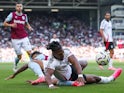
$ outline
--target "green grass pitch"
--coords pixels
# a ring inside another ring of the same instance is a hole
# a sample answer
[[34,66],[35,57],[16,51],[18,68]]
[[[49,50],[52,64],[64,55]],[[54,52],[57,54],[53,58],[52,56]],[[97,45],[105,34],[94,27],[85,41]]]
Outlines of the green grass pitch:
[[[45,84],[40,84],[35,86],[29,85],[31,84],[26,83],[26,80],[36,79],[37,78],[31,70],[27,70],[27,71],[20,73],[22,74],[17,75],[17,77],[11,80],[4,80],[6,77],[13,73],[12,68],[13,63],[0,63],[0,93],[123,93],[124,79],[124,72],[122,72],[121,76],[115,81],[108,84],[92,84],[86,85],[82,87],[78,87],[64,86],[60,86],[60,88],[56,89],[48,89],[47,85]],[[109,71],[107,70],[107,66],[105,66],[105,70],[99,70],[97,64],[94,62],[89,62],[88,66],[87,67],[84,71],[85,74],[93,74],[107,76],[111,75],[113,72],[114,71]],[[114,62],[115,67],[120,67],[124,69],[124,63]],[[24,64],[19,64],[20,66]]]

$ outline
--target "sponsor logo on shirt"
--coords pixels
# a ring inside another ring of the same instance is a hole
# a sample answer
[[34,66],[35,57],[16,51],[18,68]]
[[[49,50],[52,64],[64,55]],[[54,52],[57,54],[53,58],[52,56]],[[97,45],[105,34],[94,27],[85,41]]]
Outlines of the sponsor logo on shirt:
[[14,23],[23,24],[25,24],[25,21],[15,20],[14,19]]

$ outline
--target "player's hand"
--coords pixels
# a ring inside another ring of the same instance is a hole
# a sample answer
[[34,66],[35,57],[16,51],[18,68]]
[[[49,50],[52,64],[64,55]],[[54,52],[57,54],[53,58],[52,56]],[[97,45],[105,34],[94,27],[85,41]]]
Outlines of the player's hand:
[[5,78],[5,80],[13,79],[15,76],[13,75],[8,76],[10,77]]
[[35,30],[31,27],[29,27],[29,30],[31,31]]
[[81,85],[85,85],[86,82],[83,77],[78,77],[77,81],[81,83],[83,84]]
[[10,23],[10,27],[15,28],[17,27],[17,24],[15,23],[11,24]]

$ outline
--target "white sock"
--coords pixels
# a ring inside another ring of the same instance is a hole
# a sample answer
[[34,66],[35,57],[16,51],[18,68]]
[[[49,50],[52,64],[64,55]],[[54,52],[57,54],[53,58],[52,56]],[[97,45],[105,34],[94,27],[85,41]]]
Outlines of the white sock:
[[37,75],[39,76],[37,77],[44,77],[44,75],[39,65],[40,64],[38,64],[34,62],[29,62],[28,67]]
[[114,77],[112,76],[106,77],[100,76],[101,80],[99,83],[108,83],[113,81],[114,79]]
[[109,67],[113,67],[113,61],[111,57],[110,60],[108,64]]

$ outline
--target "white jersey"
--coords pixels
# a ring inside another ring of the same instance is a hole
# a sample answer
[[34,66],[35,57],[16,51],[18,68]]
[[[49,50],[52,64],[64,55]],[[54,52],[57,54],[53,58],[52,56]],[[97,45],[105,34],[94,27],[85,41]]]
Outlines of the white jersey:
[[106,19],[103,19],[100,26],[100,29],[103,29],[103,33],[105,37],[108,42],[113,42],[112,33],[112,25],[111,21],[107,21]]
[[54,58],[53,56],[49,59],[47,67],[48,68],[55,70],[54,74],[56,77],[57,78],[60,80],[63,80],[62,76],[63,77],[65,78],[63,79],[69,80],[71,76],[72,72],[72,70],[70,66],[70,62],[68,60],[68,56],[69,58],[72,54],[69,49],[64,49],[64,59],[61,61]]

